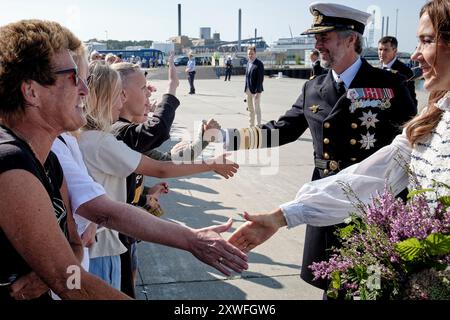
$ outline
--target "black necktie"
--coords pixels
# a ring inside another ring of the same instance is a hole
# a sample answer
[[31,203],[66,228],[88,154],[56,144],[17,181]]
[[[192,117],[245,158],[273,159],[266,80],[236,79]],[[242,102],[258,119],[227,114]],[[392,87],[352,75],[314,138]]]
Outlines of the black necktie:
[[346,92],[346,90],[344,82],[340,79],[338,79],[338,81],[336,83],[336,89],[339,96],[341,96],[345,94]]

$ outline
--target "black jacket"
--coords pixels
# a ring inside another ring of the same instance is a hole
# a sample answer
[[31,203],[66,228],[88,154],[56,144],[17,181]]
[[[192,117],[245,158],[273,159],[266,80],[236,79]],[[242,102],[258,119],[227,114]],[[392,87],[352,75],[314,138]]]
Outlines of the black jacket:
[[138,152],[144,153],[148,150],[154,149],[160,146],[164,142],[170,138],[170,129],[174,120],[176,110],[180,103],[176,97],[169,94],[165,94],[162,99],[161,103],[157,107],[152,116],[149,120],[141,124],[132,123],[125,121],[119,121],[114,124],[113,127],[116,136],[119,140],[123,140],[129,147]]
[[328,70],[322,67],[320,63],[320,60],[316,60],[312,65],[311,76],[312,77],[321,75],[325,73],[327,73]]
[[[406,77],[407,80],[411,78],[413,76],[413,72],[407,65],[403,63],[398,59],[396,59],[396,60],[392,66],[391,69],[397,71],[402,75]],[[409,91],[412,98],[417,106],[418,102],[416,97],[415,88],[415,82],[413,81],[407,81],[407,87]]]
[[264,91],[263,89],[264,73],[264,66],[262,62],[258,59],[255,59],[255,60],[249,69],[247,67],[246,74],[245,92],[249,89],[251,93],[255,94],[256,93],[260,93]]

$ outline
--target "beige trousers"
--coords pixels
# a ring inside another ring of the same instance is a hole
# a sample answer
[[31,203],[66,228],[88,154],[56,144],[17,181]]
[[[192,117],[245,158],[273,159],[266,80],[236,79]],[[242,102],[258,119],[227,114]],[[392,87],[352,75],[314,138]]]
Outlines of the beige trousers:
[[247,93],[247,98],[248,110],[250,113],[250,127],[255,126],[255,115],[256,117],[257,125],[261,125],[261,109],[260,105],[261,97],[261,93],[252,94],[247,88],[246,95]]

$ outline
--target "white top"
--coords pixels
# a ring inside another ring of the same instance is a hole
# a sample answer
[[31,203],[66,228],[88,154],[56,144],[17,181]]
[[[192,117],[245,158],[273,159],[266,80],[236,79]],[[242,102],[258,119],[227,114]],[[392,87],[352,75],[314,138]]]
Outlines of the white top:
[[80,235],[85,231],[90,222],[76,213],[79,207],[85,203],[105,194],[104,188],[93,180],[89,175],[81,154],[76,138],[69,134],[63,132],[62,136],[66,144],[59,139],[55,139],[51,149],[56,155],[62,167],[65,179],[68,187],[68,191],[71,203],[71,207],[74,218],[77,225],[77,230]]
[[189,72],[191,72],[195,71],[196,67],[195,59],[190,59],[187,64],[187,68]]
[[[413,150],[411,162],[411,168],[416,175],[421,187],[426,189],[433,188],[433,180],[445,183],[448,185],[450,184],[450,93],[447,93],[445,97],[438,102],[437,106],[444,111],[441,120],[436,128],[434,129],[431,137],[425,141],[417,144]],[[436,203],[436,193],[428,193],[427,196],[431,203]],[[443,192],[447,189],[442,189],[438,188],[438,192]]]
[[[86,131],[81,134],[79,141],[80,148],[82,152],[84,160],[90,175],[105,188],[105,190],[109,197],[117,201],[126,203],[126,177],[135,171],[141,160],[142,155],[130,148],[121,141],[118,141],[111,133],[107,133],[100,131]],[[126,249],[120,241],[118,237],[118,232],[105,228],[99,228],[97,231],[97,241],[90,249],[90,258],[118,255],[126,252]]]
[[[81,154],[76,138],[67,133],[60,134],[64,138],[65,143],[58,138],[54,142],[51,149],[56,155],[61,165],[67,185],[74,220],[77,226],[77,231],[80,236],[84,233],[86,229],[91,222],[76,213],[80,206],[96,198],[105,194],[104,188],[93,180],[89,175]],[[81,263],[85,270],[89,271],[89,253],[88,248],[84,248],[84,252],[83,259]],[[54,299],[58,296],[53,295]]]
[[408,186],[409,177],[405,165],[409,165],[412,170],[418,175],[418,181],[422,188],[430,187],[433,179],[450,185],[450,93],[437,103],[438,107],[444,110],[442,119],[429,138],[412,149],[405,133],[396,137],[391,144],[381,149],[365,160],[346,169],[333,176],[305,184],[299,191],[295,199],[280,206],[285,217],[289,228],[302,224],[308,224],[316,226],[324,226],[342,223],[348,217],[350,212],[357,212],[342,189],[340,182],[350,185],[362,202],[368,203],[371,197],[376,195],[376,191],[382,192],[386,182],[395,195]]

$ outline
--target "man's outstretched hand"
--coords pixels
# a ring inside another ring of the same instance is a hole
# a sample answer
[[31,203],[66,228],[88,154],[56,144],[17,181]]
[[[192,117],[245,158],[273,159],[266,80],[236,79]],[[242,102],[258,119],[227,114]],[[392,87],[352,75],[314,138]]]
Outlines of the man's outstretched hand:
[[231,270],[240,273],[248,268],[248,259],[246,254],[222,238],[220,234],[229,230],[232,225],[232,219],[229,219],[227,223],[221,225],[208,227],[202,229],[194,230],[196,237],[195,241],[191,241],[191,247],[189,251],[197,258],[201,261],[215,268],[227,276],[231,276]]

